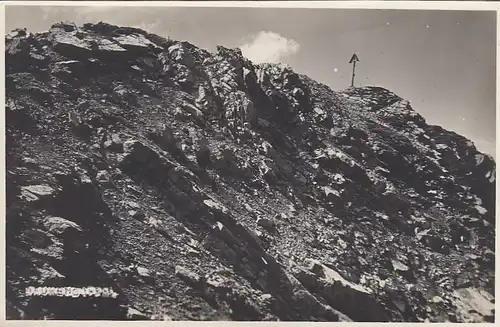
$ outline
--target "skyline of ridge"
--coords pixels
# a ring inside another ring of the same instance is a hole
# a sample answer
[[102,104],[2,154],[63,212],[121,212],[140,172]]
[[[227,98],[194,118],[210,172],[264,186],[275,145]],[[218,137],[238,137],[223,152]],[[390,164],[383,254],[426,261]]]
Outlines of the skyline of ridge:
[[47,30],[53,22],[68,20],[76,23],[104,21],[111,24],[139,27],[149,32],[179,40],[185,40],[213,52],[216,45],[241,48],[244,55],[256,63],[266,61],[288,63],[297,73],[304,74],[337,90],[347,89],[350,83],[352,66],[347,62],[354,51],[360,58],[356,68],[356,86],[380,86],[390,90],[408,101],[430,124],[439,125],[471,139],[479,150],[495,157],[496,138],[495,99],[496,94],[495,61],[496,15],[492,12],[373,10],[345,10],[230,8],[188,8],[166,7],[150,8],[84,7],[7,7],[12,14],[7,15],[7,32],[17,27],[26,27],[31,33]]

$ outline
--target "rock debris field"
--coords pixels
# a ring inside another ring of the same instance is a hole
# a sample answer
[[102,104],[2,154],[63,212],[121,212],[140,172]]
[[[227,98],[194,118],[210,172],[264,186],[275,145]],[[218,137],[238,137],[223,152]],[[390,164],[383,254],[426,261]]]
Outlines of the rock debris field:
[[[381,87],[357,87],[337,92],[281,64],[255,64],[243,57],[241,51],[220,46],[212,54],[191,44],[153,35],[143,30],[100,23],[77,26],[71,23],[56,23],[46,33],[31,34],[21,28],[6,35],[6,287],[8,319],[217,320],[292,321],[494,322],[495,160],[477,150],[470,140],[438,126],[429,125],[404,99]],[[24,290],[29,286],[113,288],[115,297],[29,296]]]

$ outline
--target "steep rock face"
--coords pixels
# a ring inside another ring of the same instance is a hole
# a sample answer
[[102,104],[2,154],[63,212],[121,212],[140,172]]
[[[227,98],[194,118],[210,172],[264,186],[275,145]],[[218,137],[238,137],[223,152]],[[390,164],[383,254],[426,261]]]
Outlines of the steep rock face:
[[[6,36],[7,78],[6,110],[7,168],[7,317],[11,319],[93,319],[387,321],[492,321],[494,314],[494,265],[495,163],[492,158],[477,151],[471,141],[437,126],[429,126],[410,104],[388,90],[376,87],[352,88],[338,93],[282,65],[254,65],[237,50],[220,47],[213,54],[186,43],[163,38],[138,29],[99,24],[58,23],[47,32],[33,35],[19,29]],[[24,289],[29,286],[87,286],[112,287],[117,296],[107,298],[85,297],[71,298],[26,296]]]

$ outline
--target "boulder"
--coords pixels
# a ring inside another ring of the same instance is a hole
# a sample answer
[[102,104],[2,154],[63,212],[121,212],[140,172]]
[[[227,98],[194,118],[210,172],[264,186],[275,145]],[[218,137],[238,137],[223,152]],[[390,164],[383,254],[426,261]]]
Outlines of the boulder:
[[126,316],[128,320],[150,320],[150,316],[134,308],[130,307],[129,307],[127,311],[127,312]]
[[143,35],[134,33],[131,34],[121,35],[112,38],[118,45],[128,50],[133,51],[138,55],[143,54],[148,54],[152,50],[155,52],[159,52],[163,49],[152,42]]
[[110,140],[106,140],[104,143],[104,148],[108,150],[120,152],[123,151],[123,142],[120,137],[118,133],[113,133]]
[[56,192],[57,191],[48,185],[44,184],[40,184],[38,185],[34,185],[22,186],[21,189],[21,196],[25,201],[32,202],[42,199],[50,198],[54,196]]
[[97,172],[96,176],[96,180],[100,183],[101,183],[105,184],[111,182],[111,176],[107,170],[101,170]]
[[199,275],[196,273],[183,266],[179,265],[175,267],[175,272],[176,276],[177,276],[186,282],[192,285],[199,284],[201,279]]
[[48,230],[48,231],[57,236],[81,236],[83,231],[81,227],[77,224],[64,218],[58,217],[46,217],[43,223],[44,225]]
[[189,68],[194,68],[195,63],[194,59],[190,53],[184,46],[182,43],[176,43],[168,48],[168,54],[171,59],[172,60],[181,64]]
[[64,283],[65,276],[60,273],[48,264],[44,264],[44,265],[38,268],[39,275],[37,278],[36,282],[40,284],[41,285],[58,285],[63,286],[63,281]]
[[310,259],[307,260],[309,268],[314,271],[314,275],[302,269],[296,276],[305,286],[313,292],[321,295],[332,308],[336,309],[345,314],[355,321],[389,321],[389,316],[383,306],[375,300],[375,296],[371,290],[360,285],[355,284],[346,280],[336,271],[322,264],[318,260]]
[[139,267],[136,268],[138,275],[145,278],[149,279],[153,276],[150,270],[144,267],[139,266]]
[[469,287],[465,288],[459,288],[453,292],[453,302],[457,309],[456,315],[461,318],[460,321],[464,321],[469,323],[488,322],[492,316],[494,320],[494,311],[495,309],[494,298],[491,294],[484,290],[473,287]]
[[54,50],[66,56],[75,58],[88,56],[92,50],[92,46],[89,40],[77,38],[75,29],[77,28],[72,24],[61,23],[52,25],[49,38],[53,44]]

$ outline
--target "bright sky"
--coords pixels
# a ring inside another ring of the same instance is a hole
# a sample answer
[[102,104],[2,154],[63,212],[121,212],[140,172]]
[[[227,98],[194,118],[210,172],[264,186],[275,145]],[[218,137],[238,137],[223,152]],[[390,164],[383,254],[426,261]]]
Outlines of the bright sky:
[[185,40],[214,52],[216,46],[241,47],[244,54],[256,62],[278,61],[291,65],[295,71],[305,74],[336,89],[343,89],[349,87],[352,67],[348,62],[354,51],[360,59],[356,67],[356,84],[382,86],[409,100],[416,111],[422,114],[430,124],[437,124],[470,138],[481,151],[495,155],[496,35],[496,12],[405,10],[305,9],[211,8],[138,7],[134,8],[78,7],[6,7],[6,31],[25,26],[30,32],[46,31],[53,22],[66,20],[78,23],[104,21],[116,25],[140,27],[150,32],[180,40]]

